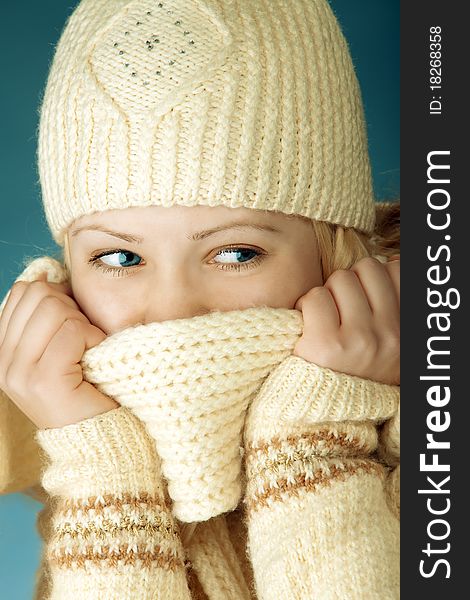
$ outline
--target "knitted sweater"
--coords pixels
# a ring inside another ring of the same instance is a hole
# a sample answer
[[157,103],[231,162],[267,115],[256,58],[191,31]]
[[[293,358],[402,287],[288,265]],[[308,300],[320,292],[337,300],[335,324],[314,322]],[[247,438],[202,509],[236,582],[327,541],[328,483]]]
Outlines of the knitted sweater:
[[[129,328],[112,336],[85,353],[82,362],[85,378],[119,402],[120,407],[98,416],[61,428],[38,430],[33,434],[41,452],[40,484],[33,489],[46,503],[38,518],[38,530],[44,541],[36,594],[36,600],[215,599],[344,599],[379,600],[399,598],[399,389],[319,367],[291,354],[302,328],[300,312],[261,307]],[[192,537],[183,536],[181,522],[198,522]]]

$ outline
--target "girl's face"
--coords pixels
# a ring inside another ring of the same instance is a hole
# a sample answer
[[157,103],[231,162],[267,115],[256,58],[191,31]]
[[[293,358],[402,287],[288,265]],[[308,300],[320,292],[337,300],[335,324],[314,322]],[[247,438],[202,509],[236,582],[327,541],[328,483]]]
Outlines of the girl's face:
[[68,231],[72,291],[76,301],[90,322],[109,335],[133,325],[192,317],[214,311],[230,311],[265,305],[274,308],[294,308],[297,299],[313,287],[322,285],[320,259],[313,229],[309,221],[279,213],[240,208],[196,206],[153,206],[112,210],[85,216],[75,221]]

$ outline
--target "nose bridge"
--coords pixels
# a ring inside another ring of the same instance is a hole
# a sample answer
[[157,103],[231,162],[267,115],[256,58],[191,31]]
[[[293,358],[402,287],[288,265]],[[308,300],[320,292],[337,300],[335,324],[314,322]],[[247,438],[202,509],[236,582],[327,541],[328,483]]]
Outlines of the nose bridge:
[[203,296],[203,290],[197,281],[191,279],[184,269],[171,268],[165,273],[161,272],[150,281],[146,302],[145,321],[146,323],[194,317],[209,311],[206,300]]

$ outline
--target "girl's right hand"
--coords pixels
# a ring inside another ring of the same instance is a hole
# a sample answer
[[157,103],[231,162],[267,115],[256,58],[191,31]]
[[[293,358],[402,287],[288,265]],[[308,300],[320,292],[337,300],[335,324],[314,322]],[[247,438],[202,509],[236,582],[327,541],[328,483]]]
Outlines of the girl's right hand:
[[80,362],[85,351],[103,341],[107,335],[88,320],[74,300],[70,283],[49,283],[44,273],[38,280],[33,282],[18,281],[14,284],[0,318],[0,387],[27,417],[40,429],[60,427],[81,421],[116,408],[120,405],[84,380]]

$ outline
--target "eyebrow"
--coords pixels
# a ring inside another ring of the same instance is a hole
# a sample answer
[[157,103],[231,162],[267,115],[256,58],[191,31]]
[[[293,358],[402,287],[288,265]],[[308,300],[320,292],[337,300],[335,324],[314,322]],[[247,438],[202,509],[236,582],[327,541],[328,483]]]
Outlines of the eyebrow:
[[[186,237],[193,241],[198,241],[208,237],[218,232],[229,229],[237,229],[248,228],[275,233],[280,233],[280,230],[272,226],[265,224],[258,224],[246,221],[237,221],[235,222],[231,222],[208,229],[199,231],[192,234],[187,234]],[[99,231],[104,233],[131,243],[141,244],[144,240],[144,238],[112,230],[98,224],[96,225],[83,226],[75,228],[71,231],[71,236],[74,237],[79,233],[86,230],[92,230]]]
[[92,230],[99,231],[112,236],[122,239],[127,242],[132,243],[140,244],[143,242],[143,238],[120,232],[111,230],[101,225],[93,225],[83,226],[75,228],[71,231],[71,237],[75,237],[79,233],[86,230]]
[[274,233],[280,233],[280,230],[272,226],[265,224],[259,224],[253,223],[249,221],[236,221],[223,224],[209,229],[196,232],[191,235],[187,235],[186,237],[191,240],[196,241],[206,238],[220,231],[230,229],[236,229],[249,228],[258,230],[263,231],[268,231]]

